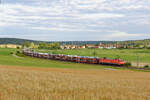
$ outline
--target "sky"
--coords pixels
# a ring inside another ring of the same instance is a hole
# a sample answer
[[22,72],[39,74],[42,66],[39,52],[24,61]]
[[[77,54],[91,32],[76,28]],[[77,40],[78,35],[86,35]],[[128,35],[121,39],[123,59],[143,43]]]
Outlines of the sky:
[[1,0],[0,9],[0,38],[6,37],[13,38],[19,38],[36,40],[51,41],[82,41],[86,40],[90,41],[95,40],[93,41],[110,40],[108,41],[114,40],[118,41],[119,40],[129,40],[146,39],[150,39],[150,0]]

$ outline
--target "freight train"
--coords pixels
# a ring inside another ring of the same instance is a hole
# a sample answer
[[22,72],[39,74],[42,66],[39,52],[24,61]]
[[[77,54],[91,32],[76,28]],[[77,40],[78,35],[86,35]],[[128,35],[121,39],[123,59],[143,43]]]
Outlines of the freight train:
[[31,51],[27,49],[24,49],[23,52],[24,55],[38,58],[49,59],[55,60],[66,61],[80,63],[94,64],[98,64],[113,65],[117,65],[121,66],[124,65],[125,62],[123,60],[119,59],[109,59],[104,57],[104,58],[93,57],[83,56],[68,55],[60,54],[56,54],[40,53]]

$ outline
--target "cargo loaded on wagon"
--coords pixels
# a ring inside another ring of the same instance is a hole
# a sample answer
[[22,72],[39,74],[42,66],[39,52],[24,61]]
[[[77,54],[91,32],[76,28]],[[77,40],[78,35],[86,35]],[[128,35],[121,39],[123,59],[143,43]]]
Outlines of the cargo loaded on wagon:
[[81,63],[94,64],[98,64],[113,65],[117,65],[121,66],[125,64],[125,62],[123,60],[119,59],[102,58],[94,57],[82,56],[72,55],[56,54],[40,53],[31,51],[28,49],[24,49],[23,52],[24,55],[33,57],[47,59],[56,60],[65,61],[72,62]]

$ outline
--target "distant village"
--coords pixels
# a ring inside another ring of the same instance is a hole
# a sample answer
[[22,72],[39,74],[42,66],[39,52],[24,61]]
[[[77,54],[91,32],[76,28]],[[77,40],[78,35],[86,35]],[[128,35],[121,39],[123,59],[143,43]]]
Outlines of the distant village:
[[89,44],[77,45],[71,44],[73,45],[61,45],[57,42],[53,43],[48,43],[42,42],[41,44],[41,42],[37,44],[35,44],[32,42],[33,43],[27,42],[23,43],[21,45],[9,44],[2,44],[1,43],[0,48],[32,48],[47,49],[63,49],[61,50],[68,49],[79,49],[92,48],[107,49],[122,49],[120,48],[125,49],[140,49],[145,48],[150,49],[150,43],[144,44],[139,44],[131,43],[133,44],[125,43],[101,43],[101,42],[98,44]]
[[114,49],[119,47],[119,45],[118,45],[104,44],[100,43],[97,45],[93,44],[92,46],[92,44],[78,45],[61,45],[60,48],[63,49],[79,49],[92,48],[99,48],[103,49],[101,48],[110,49]]
[[92,48],[107,49],[122,49],[120,48],[125,49],[140,49],[145,48],[150,49],[150,44],[142,45],[144,44],[139,45],[141,44],[137,45],[139,44],[120,44],[122,43],[116,44],[118,43],[114,44],[116,43],[110,44],[108,44],[104,43],[106,44],[100,43],[98,45],[92,44],[78,45],[61,45],[60,48],[63,49],[77,49]]

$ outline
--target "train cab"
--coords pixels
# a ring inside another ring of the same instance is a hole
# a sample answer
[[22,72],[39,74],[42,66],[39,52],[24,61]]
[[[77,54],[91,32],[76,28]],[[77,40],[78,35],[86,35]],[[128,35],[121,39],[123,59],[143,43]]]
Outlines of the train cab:
[[115,64],[120,65],[124,65],[125,63],[123,60],[119,59],[115,59],[114,62]]

